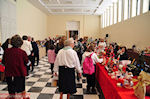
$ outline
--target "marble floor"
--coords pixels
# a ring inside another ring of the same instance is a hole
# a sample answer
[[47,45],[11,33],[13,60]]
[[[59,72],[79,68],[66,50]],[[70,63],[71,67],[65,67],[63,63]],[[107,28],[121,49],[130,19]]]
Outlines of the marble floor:
[[[26,90],[30,98],[31,99],[59,99],[59,96],[58,87],[53,84],[53,78],[51,78],[52,76],[50,68],[50,63],[49,65],[47,57],[45,57],[41,59],[38,66],[35,66],[34,71],[32,72],[30,72],[29,76],[26,77]],[[86,82],[86,78],[82,76],[79,82],[77,81],[76,80],[77,89],[77,93],[71,95],[70,99],[99,99],[100,97],[99,93],[98,93],[96,89],[96,92],[94,92],[90,93],[90,94],[86,92],[86,87],[87,83]],[[8,93],[7,89],[7,84],[4,82],[0,82],[0,95],[0,99],[4,99],[5,98],[1,98],[3,95],[3,97],[7,97]],[[67,99],[67,95],[65,93],[63,96],[63,99]]]

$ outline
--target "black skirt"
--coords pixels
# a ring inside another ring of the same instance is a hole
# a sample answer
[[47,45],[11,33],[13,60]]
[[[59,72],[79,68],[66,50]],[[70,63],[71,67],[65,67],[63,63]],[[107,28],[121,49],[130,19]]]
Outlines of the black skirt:
[[69,68],[65,66],[59,66],[59,78],[58,82],[60,82],[58,84],[59,88],[59,92],[61,92],[65,94],[69,93],[70,94],[76,93],[77,91],[76,90],[75,75],[75,69],[73,68]]
[[25,91],[25,77],[6,77],[6,81],[8,85],[8,90],[9,94],[19,93]]

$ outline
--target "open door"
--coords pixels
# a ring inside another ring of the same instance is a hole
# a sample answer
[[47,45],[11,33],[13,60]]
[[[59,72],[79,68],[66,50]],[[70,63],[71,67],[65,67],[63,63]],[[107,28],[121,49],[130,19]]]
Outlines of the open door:
[[78,37],[78,30],[74,31],[76,30],[70,30],[69,33],[69,38],[73,37],[71,38],[75,39],[76,37],[77,35]]
[[80,22],[78,21],[69,21],[65,23],[67,24],[66,25],[67,35],[66,33],[67,39],[71,37],[75,39],[76,37],[80,37],[79,36]]

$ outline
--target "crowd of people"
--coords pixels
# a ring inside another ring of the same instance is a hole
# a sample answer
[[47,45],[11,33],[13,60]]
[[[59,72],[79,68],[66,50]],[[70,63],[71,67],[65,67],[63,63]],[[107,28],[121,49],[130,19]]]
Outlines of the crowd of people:
[[[49,38],[44,40],[45,41],[34,41],[34,38],[25,35],[21,37],[18,35],[14,35],[12,38],[8,39],[4,42],[0,48],[0,53],[2,60],[3,65],[4,63],[5,69],[5,79],[8,85],[8,90],[9,94],[13,96],[17,93],[22,93],[22,96],[25,96],[25,76],[28,76],[29,74],[30,67],[32,67],[30,72],[34,71],[35,61],[37,66],[38,66],[39,62],[39,46],[44,46],[46,50],[46,54],[48,58],[48,62],[50,63],[50,68],[53,75],[54,76],[58,76],[58,84],[60,95],[60,99],[62,99],[63,94],[67,94],[67,99],[71,98],[70,97],[70,94],[76,93],[76,84],[75,79],[76,79],[75,75],[77,70],[77,80],[79,81],[82,74],[86,77],[87,81],[87,92],[90,93],[94,91],[96,91],[95,88],[95,77],[96,63],[104,63],[105,59],[100,57],[105,53],[105,54],[114,56],[114,58],[121,60],[127,60],[128,56],[126,52],[126,47],[121,47],[117,45],[117,43],[108,44],[106,40],[102,39],[98,39],[92,40],[92,38],[90,38],[90,40],[83,38],[78,39],[78,38],[79,37],[66,39],[66,37],[65,36],[54,39]],[[88,64],[93,64],[92,71],[90,68],[92,67],[87,67]],[[92,60],[91,63],[87,62],[87,57]],[[83,70],[82,72],[82,68],[83,66]]]

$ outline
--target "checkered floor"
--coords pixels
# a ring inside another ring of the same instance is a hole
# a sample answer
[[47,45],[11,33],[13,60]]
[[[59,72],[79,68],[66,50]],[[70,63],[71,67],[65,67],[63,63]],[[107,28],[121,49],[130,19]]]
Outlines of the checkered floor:
[[[30,75],[26,77],[26,90],[30,97],[30,99],[59,99],[59,95],[58,88],[57,86],[52,86],[52,80],[51,75],[52,77],[51,70],[48,68],[50,68],[50,64],[48,62],[47,57],[45,57],[41,59],[38,66],[35,66],[35,68],[33,72],[30,72]],[[93,93],[89,94],[86,91],[86,78],[84,77],[81,78],[79,82],[77,81],[76,80],[77,88],[77,93],[73,95],[71,95],[70,99],[99,99],[100,97],[99,93],[97,91]],[[0,92],[1,96],[3,94],[7,95],[8,91],[7,92],[8,87],[7,89],[7,84],[4,82],[0,82]],[[67,95],[65,93],[63,96],[64,99],[67,99]]]

